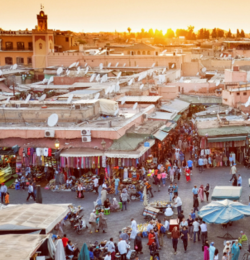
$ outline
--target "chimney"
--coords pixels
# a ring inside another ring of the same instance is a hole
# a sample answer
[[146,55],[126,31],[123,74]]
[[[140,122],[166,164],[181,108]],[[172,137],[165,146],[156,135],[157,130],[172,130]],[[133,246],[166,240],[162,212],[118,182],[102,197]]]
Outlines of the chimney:
[[239,66],[233,66],[233,71],[239,71]]

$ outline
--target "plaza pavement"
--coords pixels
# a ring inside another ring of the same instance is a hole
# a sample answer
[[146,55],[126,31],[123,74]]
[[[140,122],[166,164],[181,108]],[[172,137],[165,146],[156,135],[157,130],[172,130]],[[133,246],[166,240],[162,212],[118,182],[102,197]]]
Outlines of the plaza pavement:
[[[99,242],[113,237],[115,242],[118,242],[118,232],[124,227],[130,225],[131,218],[135,218],[138,223],[146,223],[142,214],[144,207],[140,201],[129,202],[127,211],[111,213],[107,218],[108,227],[105,234],[101,233],[90,234],[85,230],[81,235],[77,235],[68,224],[64,227],[64,231],[73,242],[77,242],[80,249],[84,242],[89,245],[95,241]],[[229,180],[231,177],[229,167],[220,167],[207,169],[200,175],[197,168],[194,168],[190,183],[186,183],[185,176],[182,175],[178,183],[179,187],[179,195],[183,203],[184,216],[187,218],[193,203],[192,190],[194,184],[199,187],[202,183],[205,186],[208,182],[210,185],[210,196],[215,185],[230,186]],[[87,223],[91,212],[93,209],[93,202],[98,196],[94,193],[84,193],[85,199],[76,199],[76,194],[73,192],[53,192],[49,190],[42,189],[43,203],[49,204],[54,203],[72,203],[77,206],[80,205],[84,207],[84,216]],[[209,242],[215,242],[215,247],[219,249],[219,260],[222,256],[223,244],[224,240],[217,237],[222,236],[227,232],[235,237],[239,237],[240,231],[244,231],[250,240],[250,217],[245,219],[234,222],[232,226],[227,229],[222,229],[220,225],[214,224],[208,224],[208,238]],[[179,260],[183,259],[198,260],[203,259],[202,245],[201,242],[194,243],[190,241],[187,249],[187,253],[184,253],[182,240],[179,240],[177,254],[174,256],[173,252],[171,240],[164,236],[164,245],[160,253],[161,259],[174,259]],[[247,169],[240,165],[237,165],[238,173],[241,174],[243,181],[243,190],[240,202],[247,205],[249,201],[250,189],[248,186],[248,178],[250,178],[250,170]],[[9,190],[10,196],[10,203],[16,204],[19,203],[26,203],[27,191],[17,190]],[[151,200],[166,200],[170,197],[167,192],[167,187],[169,182],[166,187],[162,187],[160,192],[154,192],[155,197]],[[150,258],[147,243],[147,238],[143,238],[143,254],[138,256],[140,260],[149,260]],[[204,202],[200,204],[200,208],[208,203]],[[108,195],[111,201],[115,195]],[[240,258],[241,260],[244,250],[241,250]],[[159,219],[163,220],[163,215],[160,215]],[[157,190],[155,185],[152,190]],[[34,203],[31,199],[28,203]]]

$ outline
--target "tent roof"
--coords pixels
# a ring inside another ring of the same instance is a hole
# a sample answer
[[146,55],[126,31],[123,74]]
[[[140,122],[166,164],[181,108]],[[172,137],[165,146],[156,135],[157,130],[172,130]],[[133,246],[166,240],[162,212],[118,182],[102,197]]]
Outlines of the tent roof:
[[47,204],[48,205],[43,204],[39,204],[33,203],[35,204],[23,205],[19,205],[11,207],[3,208],[0,212],[0,231],[6,231],[35,230],[44,230],[48,234],[54,227],[57,224],[65,217],[69,209],[67,205]]
[[30,260],[30,258],[35,252],[42,244],[47,237],[47,235],[21,234],[23,235],[12,234],[8,234],[10,235],[1,235],[0,238],[0,245],[1,259],[16,260]]
[[239,200],[241,196],[242,191],[242,187],[224,186],[215,186],[214,190],[213,191],[211,199],[214,200],[222,200],[226,199],[233,200]]

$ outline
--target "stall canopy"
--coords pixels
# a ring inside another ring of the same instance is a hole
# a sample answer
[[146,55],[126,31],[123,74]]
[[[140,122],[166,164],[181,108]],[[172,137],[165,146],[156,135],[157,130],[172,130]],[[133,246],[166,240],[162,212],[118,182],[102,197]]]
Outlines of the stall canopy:
[[213,201],[207,205],[202,207],[198,214],[205,222],[210,223],[220,224],[227,223],[230,221],[236,221],[241,219],[245,217],[246,216],[250,216],[250,208],[248,205],[244,205],[238,202],[234,202],[226,199],[227,200],[217,201]]
[[161,141],[163,141],[168,135],[169,134],[161,130],[160,130],[156,132],[153,136],[157,139]]
[[222,200],[226,199],[233,200],[239,200],[241,196],[242,191],[242,187],[224,186],[215,186],[214,190],[213,191],[211,199],[214,200]]
[[241,141],[246,140],[246,136],[231,136],[229,137],[222,137],[214,138],[210,138],[206,139],[208,140],[208,143],[213,142],[222,142],[237,141]]
[[61,152],[60,155],[62,157],[86,157],[103,156],[104,154],[104,152],[100,150],[96,149],[86,148],[71,148],[73,149],[68,149]]
[[69,210],[68,205],[52,204],[38,204],[34,203],[29,205],[18,205],[1,209],[0,212],[0,233],[26,233],[37,230],[41,230],[41,233],[46,234],[50,232],[55,226],[57,224],[65,217]]
[[29,260],[36,251],[43,243],[47,238],[49,236],[45,235],[41,235],[23,234],[19,235],[15,234],[9,234],[7,235],[1,235],[0,238],[0,259],[17,260]]

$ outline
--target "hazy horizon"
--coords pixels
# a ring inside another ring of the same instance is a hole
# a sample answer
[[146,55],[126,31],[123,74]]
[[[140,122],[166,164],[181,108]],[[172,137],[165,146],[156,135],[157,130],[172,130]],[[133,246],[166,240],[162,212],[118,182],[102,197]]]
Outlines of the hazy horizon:
[[187,29],[187,26],[191,25],[195,27],[194,32],[201,28],[209,28],[207,29],[220,28],[226,30],[231,29],[232,33],[235,33],[237,29],[243,29],[247,35],[249,32],[246,19],[250,5],[250,1],[244,0],[240,2],[235,0],[221,1],[212,0],[208,1],[200,0],[176,0],[175,2],[168,0],[139,0],[135,1],[129,0],[104,0],[106,1],[98,0],[87,1],[79,0],[52,0],[21,0],[11,0],[1,5],[0,28],[7,30],[17,30],[34,29],[37,22],[36,17],[40,10],[40,4],[44,4],[44,10],[48,17],[48,29],[68,30],[76,32],[112,32],[116,31],[121,32],[127,31],[128,26],[133,30],[130,32],[137,32],[144,28],[147,32],[150,28],[162,30],[165,35],[167,28],[178,29]]

